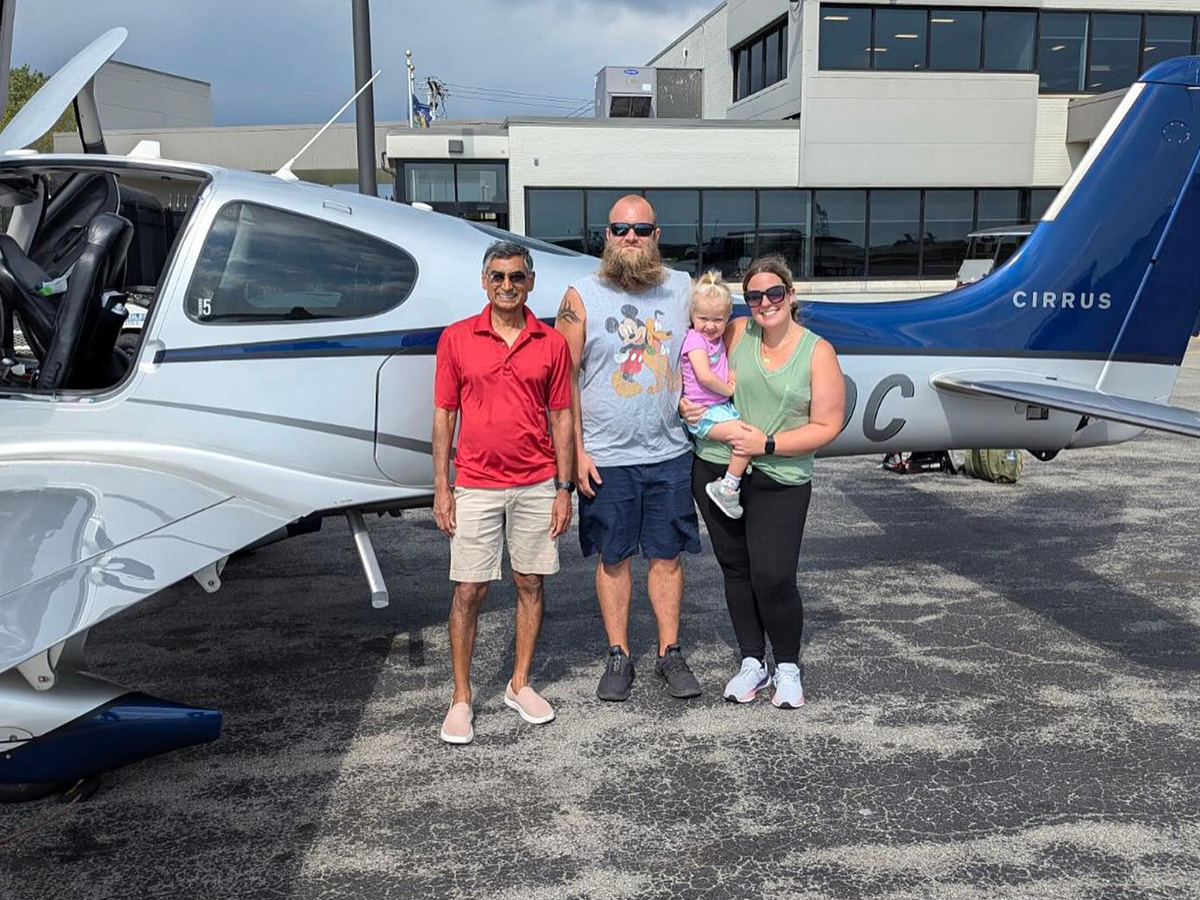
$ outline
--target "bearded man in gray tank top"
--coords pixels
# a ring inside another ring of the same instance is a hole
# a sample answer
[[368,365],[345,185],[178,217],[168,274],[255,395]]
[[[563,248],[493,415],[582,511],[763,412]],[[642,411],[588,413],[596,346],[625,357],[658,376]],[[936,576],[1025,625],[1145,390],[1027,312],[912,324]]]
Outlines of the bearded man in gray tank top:
[[691,282],[687,274],[663,267],[658,245],[660,235],[652,205],[636,194],[620,199],[610,211],[601,270],[567,288],[555,325],[568,341],[573,365],[580,543],[585,556],[600,553],[594,581],[610,651],[596,694],[603,700],[620,701],[629,697],[635,675],[627,636],[632,587],[631,558],[640,551],[648,560],[648,594],[659,628],[655,671],[674,698],[698,697],[701,690],[679,647],[679,626],[683,587],[682,552],[700,552],[697,516],[690,493],[690,440],[676,412],[681,392],[680,347],[690,324],[688,310]]

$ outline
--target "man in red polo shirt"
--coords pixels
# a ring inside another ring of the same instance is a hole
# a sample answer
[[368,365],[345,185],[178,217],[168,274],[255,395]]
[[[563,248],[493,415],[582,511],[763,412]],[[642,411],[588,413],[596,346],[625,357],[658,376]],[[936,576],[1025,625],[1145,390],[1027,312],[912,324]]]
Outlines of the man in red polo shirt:
[[[479,612],[491,581],[501,579],[501,554],[506,539],[517,593],[515,655],[512,678],[505,690],[505,703],[532,725],[552,721],[555,710],[530,686],[530,668],[543,614],[543,576],[559,571],[557,540],[570,523],[574,440],[571,406],[571,359],[566,341],[557,331],[542,324],[525,306],[534,284],[533,261],[527,249],[513,242],[497,241],[484,254],[482,284],[489,301],[481,313],[447,327],[438,343],[435,382],[433,444],[435,501],[434,512],[438,526],[451,540],[450,579],[455,583],[449,626],[454,682],[453,701],[441,728],[441,738],[448,743],[469,743],[473,738],[472,694],[469,676]],[[449,456],[456,420],[462,415],[455,459],[456,477],[452,492],[449,477]]]

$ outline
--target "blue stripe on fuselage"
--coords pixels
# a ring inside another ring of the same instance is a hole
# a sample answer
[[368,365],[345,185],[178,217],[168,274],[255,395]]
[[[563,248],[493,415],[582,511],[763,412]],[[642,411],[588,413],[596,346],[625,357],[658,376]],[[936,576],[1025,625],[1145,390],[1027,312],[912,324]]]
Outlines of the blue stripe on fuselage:
[[167,349],[158,351],[155,357],[155,363],[331,357],[344,356],[388,356],[399,353],[422,355],[433,355],[442,331],[441,327],[412,330],[353,334],[318,338]]
[[[423,329],[307,339],[169,349],[157,351],[154,362],[167,363],[343,357],[349,356],[434,355],[442,330],[441,326]],[[913,342],[887,344],[872,338],[870,320],[874,317],[869,307],[896,305],[890,302],[886,304],[854,303],[836,304],[856,314],[852,322],[843,316],[831,317],[823,307],[827,304],[808,304],[801,307],[801,321],[815,333],[829,340],[840,355],[859,355],[934,356],[1091,359],[1108,359],[1107,352],[1070,351],[987,346],[936,347]],[[1176,358],[1145,355],[1119,354],[1113,358],[1122,362],[1175,363]],[[748,315],[748,308],[740,304],[733,309],[734,317]]]

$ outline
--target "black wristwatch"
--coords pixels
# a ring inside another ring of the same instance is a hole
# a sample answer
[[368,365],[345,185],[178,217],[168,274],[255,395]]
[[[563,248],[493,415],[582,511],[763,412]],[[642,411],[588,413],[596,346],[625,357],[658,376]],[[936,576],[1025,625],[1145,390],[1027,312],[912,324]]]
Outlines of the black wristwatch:
[[775,454],[776,447],[775,444],[775,439],[774,435],[767,435],[765,442],[764,455],[771,455]]
[[556,479],[555,484],[556,491],[565,491],[569,494],[575,492],[575,486],[574,482],[569,480],[565,481],[560,481]]

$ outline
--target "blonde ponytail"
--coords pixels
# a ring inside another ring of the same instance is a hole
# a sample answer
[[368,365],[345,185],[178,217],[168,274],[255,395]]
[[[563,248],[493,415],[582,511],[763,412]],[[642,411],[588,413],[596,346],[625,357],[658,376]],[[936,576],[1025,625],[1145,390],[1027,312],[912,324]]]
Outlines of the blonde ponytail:
[[697,301],[702,298],[714,300],[720,304],[727,315],[731,312],[733,304],[732,295],[724,280],[722,273],[718,270],[712,269],[705,272],[694,281],[689,306],[689,314],[694,314]]

